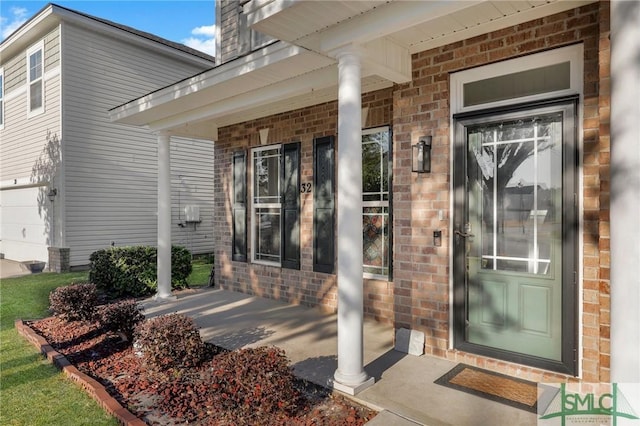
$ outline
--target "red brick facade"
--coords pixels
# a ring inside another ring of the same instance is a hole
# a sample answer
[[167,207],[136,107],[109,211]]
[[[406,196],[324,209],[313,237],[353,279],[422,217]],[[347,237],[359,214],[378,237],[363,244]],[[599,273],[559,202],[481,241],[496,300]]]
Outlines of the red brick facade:
[[[449,229],[451,172],[450,167],[450,109],[449,76],[452,72],[576,43],[584,43],[584,84],[582,149],[583,233],[581,312],[582,379],[586,381],[607,381],[609,377],[609,68],[609,2],[600,2],[412,55],[413,82],[363,95],[363,108],[368,108],[366,127],[390,125],[393,133],[393,282],[365,280],[365,315],[394,325],[424,331],[426,339],[425,353],[536,380],[571,379],[563,375],[449,349],[450,343],[449,299],[450,265]],[[330,102],[220,129],[215,153],[216,221],[216,281],[223,288],[332,310],[336,309],[336,283],[334,275],[313,272],[313,194],[301,194],[301,271],[231,261],[231,161],[233,151],[260,146],[258,130],[269,127],[269,143],[301,142],[301,174],[303,183],[313,181],[313,138],[337,134],[337,102]],[[411,146],[424,134],[433,135],[432,170],[430,174],[411,173]],[[442,247],[433,247],[433,230],[443,230]]]

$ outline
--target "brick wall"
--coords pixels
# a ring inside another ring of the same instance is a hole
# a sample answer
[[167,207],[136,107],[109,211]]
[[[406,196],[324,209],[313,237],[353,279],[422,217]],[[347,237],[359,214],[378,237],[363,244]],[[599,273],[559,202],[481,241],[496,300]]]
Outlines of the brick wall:
[[[609,41],[609,2],[599,2],[413,55],[413,82],[363,95],[363,107],[369,107],[367,127],[393,125],[393,259],[394,283],[365,279],[365,314],[395,326],[421,330],[426,334],[425,353],[504,372],[534,380],[574,380],[563,375],[449,349],[449,265],[450,147],[449,73],[576,43],[584,43],[583,159],[583,238],[581,321],[582,378],[586,381],[606,381],[609,376]],[[216,208],[215,221],[217,284],[224,288],[305,305],[318,305],[328,310],[336,309],[336,284],[334,275],[313,272],[312,208],[313,194],[301,194],[301,271],[231,261],[231,158],[234,151],[259,145],[258,130],[270,127],[269,143],[301,141],[301,182],[312,182],[313,138],[337,134],[337,103],[331,102],[220,129],[215,155]],[[433,135],[432,174],[411,174],[411,146],[423,135]],[[433,247],[433,230],[443,230],[442,247]]]
[[[337,101],[311,107],[256,120],[220,129],[215,151],[215,178],[216,196],[215,205],[216,271],[216,282],[223,288],[304,305],[319,306],[329,311],[336,310],[336,294],[335,275],[313,272],[313,193],[301,193],[301,270],[281,269],[276,267],[231,261],[231,210],[230,199],[232,180],[231,165],[233,151],[260,146],[259,129],[269,128],[268,143],[301,142],[301,183],[313,182],[313,138],[337,134]],[[371,281],[366,283],[367,300],[364,307],[368,314],[381,320],[391,321],[393,305],[391,285],[386,282]],[[385,89],[363,95],[363,108],[368,108],[366,127],[391,125],[392,89]],[[247,229],[251,226],[249,213]]]
[[[608,377],[609,282],[608,221],[609,142],[608,135],[608,70],[599,70],[598,59],[608,65],[608,2],[602,2],[521,24],[413,55],[413,82],[396,87],[394,95],[394,230],[394,321],[396,326],[422,330],[426,335],[425,353],[538,379],[563,376],[456,351],[449,351],[449,258],[448,235],[450,168],[449,74],[468,68],[580,42],[584,43],[584,129],[583,180],[584,234],[582,322],[583,350],[582,373],[586,381],[597,381]],[[410,170],[410,147],[424,134],[433,135],[432,174],[412,174]],[[443,231],[443,247],[433,247],[432,232],[438,229]],[[440,210],[444,211],[446,220],[440,221],[438,214]]]

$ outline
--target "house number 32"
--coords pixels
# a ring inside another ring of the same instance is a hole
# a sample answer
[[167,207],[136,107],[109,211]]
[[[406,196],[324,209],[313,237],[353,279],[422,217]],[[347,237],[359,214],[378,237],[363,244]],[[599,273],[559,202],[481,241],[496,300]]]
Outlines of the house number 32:
[[300,192],[303,193],[311,193],[312,189],[312,184],[310,183],[302,183],[300,186]]

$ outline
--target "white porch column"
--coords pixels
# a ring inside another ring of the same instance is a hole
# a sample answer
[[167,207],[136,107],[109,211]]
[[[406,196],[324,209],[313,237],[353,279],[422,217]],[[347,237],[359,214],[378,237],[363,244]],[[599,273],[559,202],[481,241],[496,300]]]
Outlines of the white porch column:
[[352,395],[373,384],[374,379],[368,377],[363,367],[364,358],[363,349],[363,251],[362,228],[362,165],[361,140],[362,136],[361,123],[361,60],[356,50],[349,48],[337,54],[339,75],[338,104],[338,147],[337,160],[338,168],[337,213],[338,238],[337,245],[337,275],[338,297],[337,330],[338,338],[338,367],[334,375],[334,388]]
[[157,246],[157,272],[158,286],[157,293],[155,297],[156,300],[171,300],[175,298],[171,292],[171,180],[170,157],[170,137],[169,133],[164,131],[157,134],[158,148],[158,208],[157,215],[158,219]]
[[611,80],[612,86],[611,109],[611,191],[610,220],[611,268],[610,272],[611,296],[611,359],[611,381],[620,383],[629,382],[640,383],[640,252],[640,157],[640,79],[640,3],[633,1],[612,0],[610,4],[611,10]]

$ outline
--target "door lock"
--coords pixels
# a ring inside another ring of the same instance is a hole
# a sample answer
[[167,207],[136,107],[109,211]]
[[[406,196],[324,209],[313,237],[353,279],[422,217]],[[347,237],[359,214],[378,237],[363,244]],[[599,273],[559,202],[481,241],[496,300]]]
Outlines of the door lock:
[[471,233],[471,227],[470,223],[466,223],[464,229],[465,227],[464,232],[457,230],[454,231],[454,234],[461,237],[466,238],[474,237],[474,234]]

